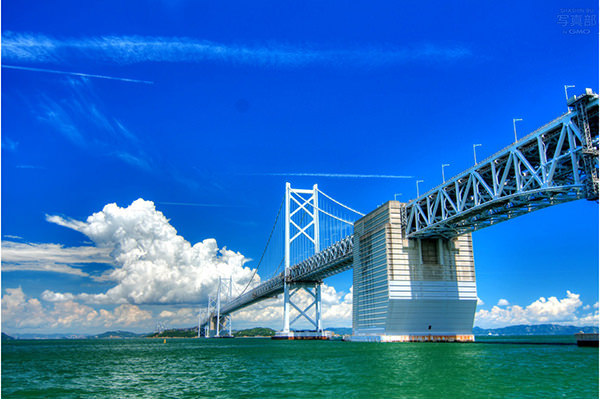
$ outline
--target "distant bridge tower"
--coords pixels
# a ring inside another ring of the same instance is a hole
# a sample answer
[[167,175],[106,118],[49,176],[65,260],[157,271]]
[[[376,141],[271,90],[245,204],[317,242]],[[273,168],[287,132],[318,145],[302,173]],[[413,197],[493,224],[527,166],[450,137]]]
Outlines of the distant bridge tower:
[[[214,337],[218,338],[223,337],[228,337],[232,336],[232,318],[230,313],[223,313],[221,309],[223,304],[222,298],[225,294],[225,299],[224,304],[232,300],[232,278],[225,280],[219,277],[219,281],[216,296],[209,296],[206,313],[208,320],[208,324],[205,330],[205,337]],[[199,321],[199,330],[202,323]]]
[[[290,266],[302,260],[300,256],[308,257],[320,252],[319,237],[318,185],[314,185],[312,190],[302,189],[293,189],[290,183],[286,183],[285,206],[285,242],[284,301],[284,317],[283,330],[277,334],[276,338],[283,339],[293,339],[295,335],[290,328],[297,321],[303,318],[313,326],[317,335],[322,335],[323,328],[321,318],[321,287],[322,281],[316,281],[290,282]],[[299,301],[294,302],[294,296],[302,289],[311,296],[311,303],[303,308]],[[295,241],[301,253],[293,256],[292,245]],[[291,306],[300,313],[290,321]],[[314,306],[314,312],[310,311]],[[308,313],[314,313],[314,317]]]

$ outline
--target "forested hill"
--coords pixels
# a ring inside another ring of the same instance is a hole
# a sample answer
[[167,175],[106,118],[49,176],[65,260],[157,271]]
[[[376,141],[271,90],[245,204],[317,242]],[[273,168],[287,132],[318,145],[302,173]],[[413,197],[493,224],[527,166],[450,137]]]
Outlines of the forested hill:
[[571,335],[579,332],[594,333],[598,333],[599,329],[597,326],[568,326],[552,324],[544,324],[540,325],[515,325],[502,328],[488,329],[483,329],[478,327],[474,327],[473,332],[474,335],[554,335]]

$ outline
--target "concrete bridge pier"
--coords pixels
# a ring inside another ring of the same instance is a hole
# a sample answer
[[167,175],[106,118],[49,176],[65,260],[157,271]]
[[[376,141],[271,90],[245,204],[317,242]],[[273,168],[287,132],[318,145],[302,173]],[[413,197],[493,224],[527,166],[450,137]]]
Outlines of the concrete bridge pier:
[[207,323],[202,328],[205,338],[228,338],[233,337],[231,327],[231,316],[227,314],[223,315],[219,315],[219,322],[217,325],[217,316],[213,316],[209,318]]
[[401,203],[391,200],[357,221],[354,229],[353,294],[353,331],[352,340],[389,342],[400,341],[440,341],[463,342],[474,341],[472,331],[477,299],[472,242],[470,233],[450,239],[437,238],[417,239],[402,238],[404,230]]

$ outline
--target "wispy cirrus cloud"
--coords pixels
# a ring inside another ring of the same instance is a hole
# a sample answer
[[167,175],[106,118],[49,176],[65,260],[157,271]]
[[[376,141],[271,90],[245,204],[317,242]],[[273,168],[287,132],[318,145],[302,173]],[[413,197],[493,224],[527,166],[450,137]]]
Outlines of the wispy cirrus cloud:
[[36,116],[39,120],[52,126],[66,138],[71,142],[79,147],[83,147],[87,146],[87,141],[82,130],[77,126],[78,124],[74,119],[75,113],[73,109],[81,106],[76,99],[72,99],[66,102],[53,100],[47,96],[43,95],[40,100],[39,105],[39,110]]
[[2,55],[4,62],[19,62],[56,64],[75,59],[91,59],[108,63],[129,64],[148,62],[204,62],[208,61],[274,67],[294,67],[310,65],[374,67],[397,65],[415,61],[446,61],[471,57],[471,51],[466,47],[459,45],[443,45],[430,43],[410,45],[403,47],[388,45],[351,48],[321,48],[311,45],[270,44],[249,46],[241,44],[221,43],[184,37],[128,36],[104,36],[63,39],[40,34],[5,32],[2,38]]
[[24,239],[22,238],[24,237],[13,235],[6,234],[2,236],[5,238],[21,240]]
[[123,125],[121,121],[106,112],[102,102],[95,93],[92,85],[87,79],[68,78],[66,82],[67,94],[61,98],[54,98],[42,93],[36,103],[32,104],[32,110],[38,120],[50,126],[70,142],[80,148],[94,151],[119,160],[129,165],[148,172],[152,169],[152,158],[143,151],[138,137]]
[[45,167],[33,165],[26,164],[23,164],[19,165],[14,166],[18,169],[45,169]]
[[42,271],[84,276],[90,276],[74,265],[94,263],[113,264],[114,260],[110,256],[110,250],[94,247],[67,247],[57,244],[45,243],[41,244],[31,243],[21,243],[10,241],[2,241],[2,272],[15,271]]
[[7,137],[2,137],[1,144],[1,148],[6,150],[9,151],[14,152],[17,150],[18,146],[18,142]]
[[149,171],[151,168],[150,164],[141,156],[137,156],[125,151],[117,151],[112,154],[121,160],[131,165],[141,169]]

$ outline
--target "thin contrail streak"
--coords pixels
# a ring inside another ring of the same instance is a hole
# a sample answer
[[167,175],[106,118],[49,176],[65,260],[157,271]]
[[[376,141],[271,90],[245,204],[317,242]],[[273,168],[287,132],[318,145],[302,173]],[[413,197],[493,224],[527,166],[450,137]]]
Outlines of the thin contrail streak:
[[154,84],[154,82],[150,81],[108,76],[66,71],[61,71],[48,69],[29,67],[18,66],[2,64],[2,68],[39,72],[59,74],[65,75],[85,77],[96,78],[121,81],[132,83]]
[[157,204],[168,205],[183,206],[187,206],[208,207],[234,207],[235,205],[214,204],[198,203],[193,203],[173,202],[168,202],[156,201]]
[[415,176],[389,175],[363,174],[346,174],[324,173],[267,173],[263,175],[276,176],[299,176],[322,177],[347,178],[372,178],[395,179],[411,179]]

